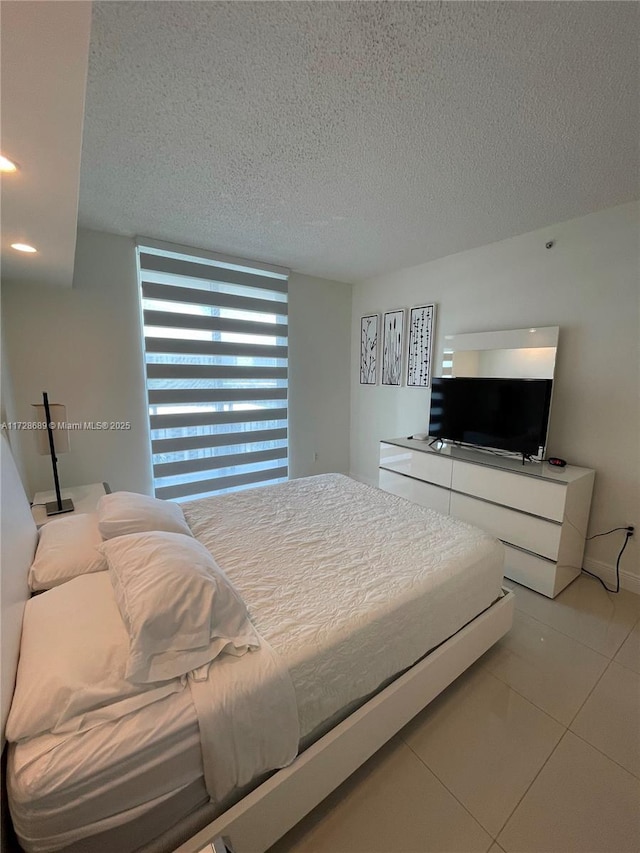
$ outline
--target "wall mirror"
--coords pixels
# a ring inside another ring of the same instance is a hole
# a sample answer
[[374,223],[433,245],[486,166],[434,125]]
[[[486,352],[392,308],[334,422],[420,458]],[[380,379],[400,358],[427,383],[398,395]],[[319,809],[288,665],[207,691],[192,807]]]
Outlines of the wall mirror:
[[501,331],[445,335],[442,365],[442,377],[517,378],[553,379],[559,332],[559,326]]

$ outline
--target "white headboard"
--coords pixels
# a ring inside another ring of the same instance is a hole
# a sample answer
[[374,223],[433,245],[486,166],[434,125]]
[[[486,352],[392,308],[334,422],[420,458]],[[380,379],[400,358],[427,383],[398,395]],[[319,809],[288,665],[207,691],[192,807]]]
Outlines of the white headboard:
[[24,608],[29,596],[27,580],[29,568],[34,558],[38,535],[27,498],[12,455],[6,435],[0,434],[1,451],[0,456],[0,531],[1,641],[1,746],[4,747],[4,736],[5,726],[14,689],[19,652]]

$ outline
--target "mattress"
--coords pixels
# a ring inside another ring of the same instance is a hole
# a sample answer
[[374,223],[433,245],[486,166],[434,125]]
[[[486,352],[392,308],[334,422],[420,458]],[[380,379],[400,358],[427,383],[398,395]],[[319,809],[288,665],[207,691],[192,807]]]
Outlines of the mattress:
[[[117,720],[98,726],[78,735],[60,735],[46,734],[10,745],[8,783],[11,799],[11,812],[16,831],[26,841],[31,838],[30,850],[55,849],[56,837],[65,847],[85,837],[90,826],[91,834],[110,831],[123,823],[123,813],[127,813],[129,819],[150,811],[156,805],[189,791],[187,803],[190,808],[209,801],[204,784],[198,724],[189,690],[184,690]],[[155,818],[150,831],[161,831],[166,814]],[[115,849],[109,841],[106,851]],[[47,839],[41,847],[39,839]]]
[[[502,578],[502,545],[480,530],[339,475],[324,475],[182,504],[193,534],[209,549],[246,601],[254,626],[285,662],[293,682],[300,719],[301,743],[306,745],[386,682],[460,629],[499,598]],[[169,827],[181,816],[204,809],[205,821],[213,817],[204,785],[196,714],[187,690],[78,736],[44,735],[11,747],[10,776],[14,822],[22,837],[35,836],[31,850],[55,850],[56,839],[75,850],[108,851],[129,849],[133,837],[141,842]],[[121,839],[118,828],[131,822],[138,829]],[[81,837],[100,834],[85,848]]]

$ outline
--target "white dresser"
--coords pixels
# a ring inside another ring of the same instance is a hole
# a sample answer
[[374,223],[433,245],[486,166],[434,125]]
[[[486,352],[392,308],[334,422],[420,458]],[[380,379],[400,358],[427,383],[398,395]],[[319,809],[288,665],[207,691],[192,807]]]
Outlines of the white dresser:
[[379,487],[420,504],[471,523],[493,534],[505,543],[505,576],[553,598],[581,572],[595,473],[592,469],[570,466],[555,468],[546,463],[527,463],[523,466],[519,460],[451,446],[438,450],[429,447],[427,442],[409,439],[391,439],[380,444]]

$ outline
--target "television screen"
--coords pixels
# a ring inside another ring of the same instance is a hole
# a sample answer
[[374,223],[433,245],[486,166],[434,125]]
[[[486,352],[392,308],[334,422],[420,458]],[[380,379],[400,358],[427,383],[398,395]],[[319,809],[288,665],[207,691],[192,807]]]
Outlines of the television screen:
[[429,429],[430,436],[456,442],[499,449],[531,455],[536,454],[545,446],[551,395],[552,379],[437,378],[432,379],[431,405]]

